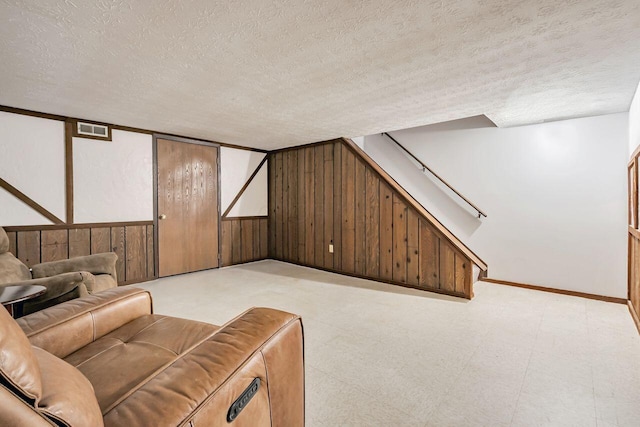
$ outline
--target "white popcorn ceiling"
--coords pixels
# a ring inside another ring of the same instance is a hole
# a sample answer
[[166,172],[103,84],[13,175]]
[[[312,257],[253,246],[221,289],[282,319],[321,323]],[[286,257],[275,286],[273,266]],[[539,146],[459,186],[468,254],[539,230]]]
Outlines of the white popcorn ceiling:
[[627,111],[640,77],[640,0],[434,0],[316,1],[271,0],[222,1],[178,0],[111,1],[107,0],[0,0],[0,104],[254,147],[271,149],[345,136],[359,136],[485,114],[499,126],[510,126],[571,117]]

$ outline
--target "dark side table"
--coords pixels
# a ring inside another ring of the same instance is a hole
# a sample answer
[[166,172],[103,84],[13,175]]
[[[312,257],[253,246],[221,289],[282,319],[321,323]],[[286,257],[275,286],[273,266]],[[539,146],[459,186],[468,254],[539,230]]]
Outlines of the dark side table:
[[0,303],[5,306],[14,319],[23,316],[23,306],[25,301],[38,297],[46,292],[46,287],[38,285],[15,285],[13,286],[0,287]]

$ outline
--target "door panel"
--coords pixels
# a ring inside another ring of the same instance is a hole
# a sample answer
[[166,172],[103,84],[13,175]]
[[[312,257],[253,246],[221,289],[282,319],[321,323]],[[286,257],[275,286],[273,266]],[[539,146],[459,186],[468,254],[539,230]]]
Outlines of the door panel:
[[218,267],[219,234],[218,159],[219,151],[217,147],[180,142],[162,139],[157,139],[158,183],[158,241],[159,277]]

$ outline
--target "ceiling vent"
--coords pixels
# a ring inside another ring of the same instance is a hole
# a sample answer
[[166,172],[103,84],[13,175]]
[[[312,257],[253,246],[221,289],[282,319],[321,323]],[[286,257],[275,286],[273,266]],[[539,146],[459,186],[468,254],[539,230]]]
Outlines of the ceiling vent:
[[77,122],[77,135],[80,136],[93,137],[101,139],[106,139],[110,140],[109,126],[105,125],[101,125],[82,122]]

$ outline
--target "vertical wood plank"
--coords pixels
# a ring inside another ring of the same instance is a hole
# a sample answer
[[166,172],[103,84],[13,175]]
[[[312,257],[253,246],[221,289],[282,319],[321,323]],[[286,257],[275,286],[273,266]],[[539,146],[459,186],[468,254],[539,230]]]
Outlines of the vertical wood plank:
[[151,278],[155,277],[155,262],[154,239],[154,225],[146,225],[146,233],[147,239],[146,243],[147,259],[147,278]]
[[17,233],[17,246],[18,258],[26,265],[30,267],[41,262],[41,243],[40,245],[41,238],[40,231],[21,231]]
[[47,262],[68,259],[68,233],[66,229],[64,230],[43,230],[41,233],[41,262]]
[[387,280],[393,280],[393,275],[393,194],[390,187],[381,181],[379,185],[380,189],[380,278]]
[[468,294],[470,290],[471,273],[471,269],[470,262],[465,256],[460,253],[456,251],[455,254],[455,292],[462,294],[466,296],[471,297]]
[[293,150],[289,153],[290,155],[287,173],[289,174],[288,183],[289,188],[288,195],[288,212],[289,218],[287,222],[288,246],[289,255],[288,259],[294,262],[298,260],[299,241],[298,238],[298,209],[299,205],[298,200],[298,150]]
[[260,238],[260,242],[259,259],[265,259],[269,257],[268,250],[268,233],[267,231],[268,227],[268,223],[267,219],[259,219]]
[[366,268],[365,275],[372,277],[379,277],[380,273],[380,192],[379,179],[368,166],[365,173],[366,189],[365,224],[366,256]]
[[146,272],[147,268],[146,261],[147,256],[146,249],[147,238],[146,235],[146,226],[125,226],[125,233],[126,242],[125,247],[126,251],[125,272],[125,280],[128,282],[142,280],[146,277]]
[[639,294],[640,288],[638,281],[638,256],[637,245],[638,241],[633,235],[629,234],[632,251],[631,252],[631,257],[630,274],[632,287],[629,293],[633,305],[637,314],[640,306],[640,298],[638,298]]
[[[282,205],[283,205],[283,152],[278,152],[275,156],[275,186],[276,184],[275,193],[276,222],[275,233],[275,250],[276,258],[282,260],[284,255],[283,244],[283,225],[284,221]],[[237,262],[235,255],[234,256],[234,263]],[[231,228],[235,227],[235,223]]]
[[69,254],[69,258],[90,255],[91,251],[91,246],[90,229],[86,228],[81,229],[68,229]]
[[240,219],[241,229],[242,248],[241,257],[241,261],[246,262],[252,260],[253,256],[253,219]]
[[251,244],[252,248],[252,253],[251,260],[256,260],[261,258],[260,255],[260,219],[252,219],[252,230],[253,232]]
[[394,194],[393,199],[393,280],[398,282],[407,283],[407,206],[401,198]]
[[324,253],[328,251],[324,241],[324,145],[318,145],[314,147],[314,265],[319,266],[324,266]]
[[[288,210],[289,206],[289,169],[290,165],[291,151],[282,152],[282,221],[281,225],[282,239],[282,260],[290,260],[290,238],[288,225],[290,219]],[[244,221],[241,225],[244,226]]]
[[441,241],[440,248],[440,284],[439,288],[445,291],[451,292],[455,291],[455,253],[448,242]]
[[306,212],[308,208],[305,204],[306,200],[305,198],[306,194],[305,179],[306,174],[305,169],[305,154],[304,149],[298,149],[297,154],[298,165],[297,174],[297,230],[298,248],[295,261],[301,263],[305,263],[306,259]]
[[97,228],[91,228],[90,234],[91,236],[91,254],[94,254],[110,252],[112,251],[111,246],[111,232],[110,228],[106,227],[101,227]]
[[341,271],[342,269],[342,187],[342,160],[343,142],[337,142],[333,144],[334,154],[333,169],[334,173],[333,188],[333,242],[334,246],[333,263],[334,270]]
[[[231,264],[236,264],[242,262],[242,242],[241,227],[240,220],[235,219],[231,221],[231,243],[232,257]],[[281,250],[280,248],[280,253],[282,253]]]
[[414,286],[418,286],[420,277],[419,270],[420,263],[419,262],[419,218],[417,212],[410,208],[407,211],[407,283]]
[[439,278],[440,266],[439,260],[440,250],[440,240],[431,227],[424,219],[420,219],[419,223],[420,231],[420,241],[419,245],[420,257],[420,286],[434,289],[438,289],[440,280]]
[[342,183],[343,187],[342,196],[342,219],[343,223],[342,232],[342,272],[355,273],[355,171],[355,155],[348,149],[343,149],[342,156]]
[[17,233],[15,232],[6,232],[7,235],[9,240],[9,252],[13,254],[13,255],[17,257]]
[[315,230],[314,226],[315,216],[315,196],[314,192],[315,188],[315,180],[314,147],[308,147],[304,149],[305,161],[305,206],[306,210],[305,215],[305,226],[306,230],[305,241],[305,263],[309,265],[313,265],[315,258]]
[[118,257],[116,265],[116,271],[119,284],[126,280],[126,257],[125,234],[125,227],[122,226],[118,227],[111,227],[111,251],[116,253]]
[[324,246],[323,250],[324,256],[324,260],[323,267],[329,269],[333,269],[333,262],[334,254],[329,251],[329,244],[333,245],[333,235],[334,225],[333,221],[334,205],[333,184],[334,172],[333,174],[334,150],[334,144],[323,144],[324,154],[324,179],[323,194],[324,198],[323,202],[324,220]]
[[221,223],[222,229],[222,266],[228,266],[232,265],[232,244],[232,220],[223,219]]
[[[276,182],[275,159],[275,154],[268,154],[269,158],[267,163],[268,169],[268,203],[269,207],[268,224],[268,256],[272,258],[276,258],[276,253],[275,249],[276,241],[275,234],[277,225],[276,222],[276,206],[275,202],[276,198]],[[229,225],[229,234],[230,232],[230,223]]]
[[359,158],[355,158],[354,166],[355,182],[354,193],[355,191],[354,227],[355,249],[355,273],[359,275],[364,275],[366,271],[366,244],[365,238],[366,225],[365,221],[366,211],[365,207],[366,197],[365,164]]

